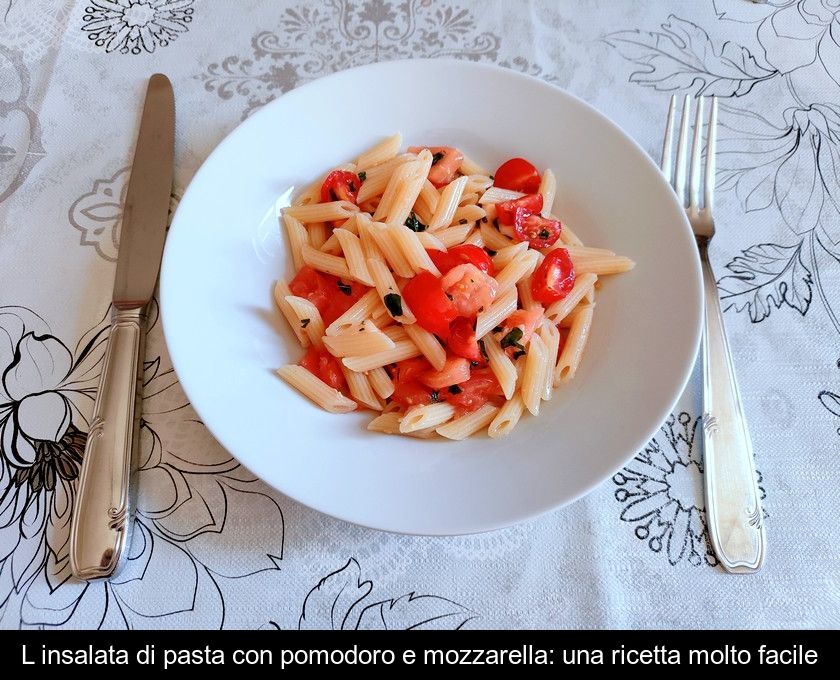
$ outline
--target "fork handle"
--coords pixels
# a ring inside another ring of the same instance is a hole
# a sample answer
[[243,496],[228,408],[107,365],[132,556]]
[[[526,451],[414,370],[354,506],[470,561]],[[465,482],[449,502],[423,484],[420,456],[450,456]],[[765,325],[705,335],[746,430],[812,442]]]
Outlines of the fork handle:
[[701,242],[700,247],[705,296],[703,347],[704,405],[703,422],[705,455],[704,468],[706,509],[709,534],[714,552],[725,570],[735,573],[753,573],[762,567],[766,548],[766,539],[751,442],[734,371],[714,275],[709,259],[707,245]]

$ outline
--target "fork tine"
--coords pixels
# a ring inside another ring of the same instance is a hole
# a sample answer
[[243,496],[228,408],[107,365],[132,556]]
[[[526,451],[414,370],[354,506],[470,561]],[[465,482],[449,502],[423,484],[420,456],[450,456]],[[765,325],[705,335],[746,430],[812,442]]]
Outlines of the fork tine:
[[715,177],[716,163],[715,165],[716,151],[718,104],[717,96],[713,96],[711,102],[708,126],[706,160],[704,179],[704,208],[707,212],[711,212],[714,201]]
[[677,150],[675,174],[673,185],[676,193],[680,201],[685,201],[686,167],[686,160],[688,141],[688,129],[690,113],[690,96],[686,95],[684,99],[684,104],[681,118]]
[[672,160],[673,132],[675,119],[676,105],[676,95],[672,95],[670,101],[661,159],[661,170],[669,184],[673,178]]
[[702,137],[703,123],[704,101],[704,97],[698,97],[695,118],[695,124],[690,162],[689,189],[689,209],[699,209],[700,179],[701,174],[700,170],[702,151]]

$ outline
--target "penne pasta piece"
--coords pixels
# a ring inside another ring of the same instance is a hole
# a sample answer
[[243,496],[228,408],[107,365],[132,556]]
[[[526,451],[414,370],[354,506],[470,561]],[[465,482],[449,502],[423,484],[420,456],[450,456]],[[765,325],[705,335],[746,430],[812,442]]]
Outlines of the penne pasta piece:
[[560,236],[560,240],[564,243],[569,245],[578,246],[583,246],[583,243],[567,224],[564,223],[561,230]]
[[496,278],[498,285],[498,290],[497,295],[502,295],[510,290],[516,290],[516,284],[523,278],[530,276],[538,264],[541,255],[537,252],[533,250],[525,250],[514,257],[501,271],[497,272]]
[[494,225],[492,221],[484,222],[483,220],[480,226],[480,232],[486,248],[498,251],[504,248],[516,245],[516,242],[502,234]]
[[395,342],[408,339],[409,337],[405,329],[408,327],[401,324],[393,324],[381,330],[385,335]]
[[579,310],[575,315],[567,338],[558,362],[553,371],[553,383],[555,387],[572,379],[577,370],[590,333],[593,311],[591,305]]
[[419,195],[417,203],[422,203],[431,214],[433,214],[437,207],[440,199],[440,194],[436,187],[427,179],[424,182]]
[[356,163],[356,167],[358,171],[366,171],[374,166],[379,165],[395,157],[398,153],[402,144],[402,136],[399,132],[382,140],[358,156]]
[[326,222],[347,219],[360,210],[358,206],[348,201],[333,201],[325,203],[315,203],[306,205],[289,207],[284,210],[284,215],[289,215],[295,218],[304,224],[316,222]]
[[308,337],[300,324],[300,321],[292,308],[285,299],[286,297],[292,295],[285,280],[280,279],[275,282],[273,289],[273,298],[276,305],[281,312],[303,348],[308,348],[311,344]]
[[472,229],[468,236],[464,239],[463,243],[466,244],[476,245],[477,246],[483,248],[484,246],[483,240],[479,229]]
[[370,224],[368,228],[369,233],[373,236],[379,249],[383,254],[385,259],[396,275],[405,278],[410,278],[414,276],[415,272],[405,256],[401,247],[396,241],[393,233],[386,224],[376,222]]
[[517,380],[517,373],[516,366],[507,354],[501,347],[498,341],[491,332],[482,338],[489,362],[489,366],[496,377],[502,389],[506,399],[511,399],[515,391]]
[[423,187],[432,164],[432,155],[429,151],[424,149],[418,156],[418,163],[415,174],[405,178],[394,197],[391,205],[388,209],[386,222],[403,225],[407,219]]
[[464,193],[467,194],[475,193],[479,195],[483,194],[488,189],[492,186],[493,180],[488,175],[476,173],[472,174],[462,173],[468,176],[468,181],[466,185]]
[[524,193],[503,189],[493,186],[492,186],[482,194],[478,200],[478,204],[495,204],[517,199],[525,195]]
[[470,205],[477,206],[479,195],[477,192],[473,192],[469,193],[464,192],[461,197],[459,202],[459,206],[465,207]]
[[460,172],[464,175],[480,175],[485,176],[489,179],[489,172],[473,160],[464,154],[460,167]]
[[486,216],[486,211],[478,205],[466,205],[458,208],[454,213],[451,224],[456,225],[464,224],[468,222],[474,224]]
[[357,357],[347,357],[341,360],[345,366],[350,369],[359,372],[366,372],[376,368],[383,367],[389,364],[420,356],[421,352],[410,339],[396,341],[393,349],[365,356]]
[[382,303],[376,290],[370,290],[360,298],[345,312],[331,323],[326,329],[326,335],[331,336],[337,335],[344,331],[351,326],[359,324],[369,317],[373,316],[377,309],[382,308]]
[[[338,239],[333,231],[332,235],[324,242],[320,249],[323,252],[337,255],[342,252]],[[341,224],[340,228],[344,229],[358,236],[358,220],[360,213],[356,213]]]
[[517,290],[513,288],[504,293],[497,294],[496,298],[487,310],[478,314],[476,322],[476,339],[483,339],[492,329],[498,326],[517,309]]
[[554,368],[558,359],[558,353],[560,341],[560,332],[554,324],[545,319],[543,319],[538,332],[546,347],[546,359],[548,368],[545,372],[542,400],[551,400],[554,384]]
[[305,263],[314,269],[320,271],[345,279],[351,278],[357,280],[350,272],[347,262],[344,258],[322,252],[311,246],[307,245],[303,245],[301,249],[302,257]]
[[452,440],[462,440],[475,433],[488,425],[495,417],[499,410],[499,408],[489,403],[487,403],[475,411],[462,416],[436,428],[436,432],[442,436]]
[[423,163],[418,159],[406,163],[398,165],[391,175],[383,192],[379,203],[373,215],[374,221],[381,221],[387,216],[395,199],[403,184],[408,178],[417,176]]
[[330,387],[302,366],[294,365],[286,365],[276,370],[277,375],[292,387],[311,400],[315,404],[332,413],[345,413],[356,410],[357,406],[356,402],[346,397],[338,390]]
[[378,304],[371,316],[371,319],[377,327],[383,330],[395,325],[396,323],[387,310],[378,294],[378,291],[374,291],[377,293],[377,300]]
[[408,336],[414,343],[425,357],[437,371],[443,370],[446,359],[446,351],[434,335],[415,323],[415,324],[406,325],[402,327]]
[[369,216],[362,212],[357,219],[357,222],[360,240],[366,259],[379,259],[384,261],[384,255],[376,242],[372,229],[372,223]]
[[373,281],[367,267],[366,261],[359,237],[349,231],[342,228],[334,229],[333,235],[337,238],[344,256],[349,272],[350,277],[362,283],[367,286],[373,286]]
[[435,210],[431,221],[428,226],[429,231],[434,232],[443,228],[451,224],[453,216],[458,208],[459,203],[463,194],[467,181],[467,177],[459,177],[451,182],[442,190],[438,204]]
[[380,398],[384,400],[389,398],[395,392],[395,386],[391,378],[386,369],[382,367],[378,367],[370,370],[367,375],[371,386]]
[[367,431],[379,432],[387,434],[400,434],[400,423],[402,415],[395,411],[383,413],[372,420],[367,426]]
[[419,273],[424,270],[428,271],[440,278],[441,273],[424,248],[416,233],[408,227],[399,223],[392,223],[387,226],[391,233],[391,239],[397,246],[414,273]]
[[561,247],[565,248],[572,258],[579,257],[589,257],[612,256],[617,254],[613,251],[606,249],[592,247],[569,245],[558,241],[552,246],[544,251],[544,254],[551,250]]
[[310,343],[317,349],[323,349],[324,324],[320,313],[316,306],[308,300],[304,298],[292,295],[285,296],[286,303],[290,306],[297,318],[300,326],[304,331],[309,339]]
[[595,274],[588,273],[578,276],[572,289],[566,297],[553,303],[546,309],[545,316],[556,324],[561,322],[574,308],[583,298],[589,289],[593,287],[597,279]]
[[415,218],[424,225],[428,225],[433,216],[433,211],[429,210],[426,205],[419,202],[417,202],[414,207],[413,212]]
[[521,394],[524,405],[532,415],[538,416],[544,390],[546,375],[550,369],[545,345],[538,334],[534,334],[531,338],[528,347],[522,379]]
[[353,398],[364,405],[376,411],[382,411],[382,406],[370,385],[368,378],[364,373],[357,373],[343,366],[342,371]]
[[462,243],[472,230],[472,224],[465,224],[451,227],[438,231],[434,234],[446,248],[449,248]]
[[497,438],[505,436],[509,434],[519,421],[524,411],[524,404],[522,400],[521,395],[517,393],[503,404],[488,427],[488,435],[492,438]]
[[357,196],[357,203],[361,206],[371,200],[382,195],[393,173],[398,166],[410,161],[416,161],[417,157],[413,154],[402,154],[383,163],[373,167],[365,171],[365,179],[362,183]]
[[301,253],[301,249],[304,244],[308,244],[308,233],[306,229],[300,221],[290,215],[284,214],[283,219],[284,226],[293,260],[295,271],[298,271],[304,264]]
[[520,306],[525,310],[530,310],[542,305],[533,300],[532,283],[532,275],[521,279],[517,284]]
[[349,356],[363,356],[389,350],[395,347],[394,342],[369,319],[360,324],[346,329],[343,333],[336,335],[327,335],[322,338],[323,344],[332,355],[341,358]]
[[399,429],[401,433],[409,433],[438,426],[452,419],[455,414],[455,407],[448,403],[444,402],[413,406],[407,410],[400,423]]
[[556,178],[551,169],[546,169],[543,174],[538,192],[543,198],[543,207],[541,211],[541,217],[546,218],[551,214],[551,210],[555,199],[556,191]]
[[[395,320],[403,324],[412,324],[417,320],[399,293],[396,283],[392,274],[385,263],[379,260],[369,259],[367,262],[369,271],[373,279],[375,287],[389,315]],[[397,307],[401,313],[397,313]]]
[[314,222],[306,225],[308,230],[308,234],[309,244],[316,249],[320,249],[327,242],[327,225],[323,222]]
[[600,276],[617,274],[627,272],[635,267],[635,262],[629,258],[622,256],[601,256],[591,257],[589,256],[577,257],[572,256],[572,260],[576,274],[592,273]]
[[595,299],[595,290],[600,287],[600,281],[596,281],[592,288],[588,290],[583,299],[583,301],[589,304],[594,305]]
[[416,234],[423,247],[426,249],[445,250],[446,248],[442,242],[435,236],[424,231]]
[[507,246],[496,251],[496,255],[493,256],[492,259],[495,271],[500,271],[505,267],[517,256],[521,253],[526,251],[530,245],[525,241],[509,246]]
[[576,307],[557,324],[561,328],[570,328],[577,313],[586,308],[593,307],[596,305],[586,302],[585,297]]

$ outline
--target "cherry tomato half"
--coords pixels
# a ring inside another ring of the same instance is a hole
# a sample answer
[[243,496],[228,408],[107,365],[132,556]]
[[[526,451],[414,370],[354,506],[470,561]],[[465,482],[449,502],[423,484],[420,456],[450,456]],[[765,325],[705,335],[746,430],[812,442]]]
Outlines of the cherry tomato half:
[[314,304],[320,313],[325,324],[328,325],[351,307],[369,289],[365,286],[356,282],[341,280],[334,276],[322,273],[304,265],[288,285],[293,295],[307,299]]
[[542,178],[534,165],[525,159],[521,158],[513,158],[501,164],[494,174],[494,186],[501,188],[531,194],[537,192]]
[[469,360],[475,362],[483,363],[484,359],[477,341],[473,322],[464,317],[459,317],[450,324],[450,330],[449,337],[447,341],[447,348],[451,353]]
[[558,240],[562,227],[560,221],[543,218],[538,214],[527,215],[523,218],[518,213],[514,226],[515,237],[517,241],[528,241],[531,248],[538,249],[550,247]]
[[420,375],[432,370],[431,365],[423,356],[398,362],[391,371],[392,376],[395,386],[395,390],[391,397],[392,401],[406,408],[416,405],[429,404],[432,400],[432,389],[420,383],[418,379]]
[[457,148],[451,147],[429,147],[416,146],[407,148],[410,153],[418,153],[427,148],[433,154],[433,162],[428,174],[428,179],[437,189],[450,183],[459,169],[463,161],[463,155]]
[[336,389],[342,389],[345,385],[345,379],[340,365],[335,357],[325,351],[310,347],[305,356],[300,360],[299,365],[305,368],[328,385]]
[[451,357],[446,360],[442,371],[429,370],[420,377],[421,382],[430,387],[437,390],[441,390],[450,386],[468,381],[470,377],[470,364],[467,359],[460,357]]
[[341,170],[334,170],[327,175],[321,187],[320,202],[328,202],[340,200],[344,200],[356,204],[359,187],[361,183],[358,176],[353,172]]
[[532,295],[535,300],[544,304],[548,304],[564,298],[573,288],[576,278],[574,267],[568,252],[565,248],[558,248],[549,252],[533,274],[532,283]]
[[452,404],[462,413],[475,411],[494,397],[503,397],[503,392],[495,376],[490,369],[473,370],[469,380],[456,386],[455,390],[444,389],[439,393],[442,399]]
[[427,253],[443,275],[455,267],[462,264],[472,264],[488,275],[494,276],[495,272],[492,260],[485,250],[473,244],[463,244],[444,251],[433,249],[427,249]]
[[543,207],[543,198],[541,194],[530,194],[520,198],[500,203],[496,205],[497,214],[497,218],[500,224],[514,226],[519,215],[523,219],[530,215],[540,213]]
[[437,335],[444,340],[448,337],[450,322],[458,315],[452,302],[445,294],[441,285],[441,280],[429,272],[422,271],[411,279],[402,291],[403,298],[415,316],[419,325],[428,331]]

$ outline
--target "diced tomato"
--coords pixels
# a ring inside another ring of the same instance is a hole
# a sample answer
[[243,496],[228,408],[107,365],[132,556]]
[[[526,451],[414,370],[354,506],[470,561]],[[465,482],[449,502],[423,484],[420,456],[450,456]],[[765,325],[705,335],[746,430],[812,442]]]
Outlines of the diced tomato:
[[458,316],[453,302],[445,295],[440,279],[429,272],[422,271],[411,279],[402,291],[403,298],[417,319],[417,323],[426,330],[437,335],[445,340],[449,333],[449,323]]
[[358,191],[361,183],[358,176],[353,172],[341,170],[334,170],[328,174],[323,183],[321,189],[320,198],[321,202],[328,202],[340,200],[348,201],[355,204],[357,200]]
[[453,268],[461,264],[472,264],[482,271],[491,276],[495,275],[492,259],[482,248],[472,244],[463,244],[451,248],[446,251],[427,249],[428,254],[441,273],[445,274]]
[[356,303],[370,288],[360,283],[349,280],[345,280],[329,275],[324,275],[328,281],[328,286],[330,290],[330,299],[326,310],[322,315],[323,321],[327,326],[340,316]]
[[440,398],[454,405],[462,413],[475,411],[490,400],[499,397],[503,397],[503,392],[495,376],[490,369],[479,369],[473,370],[469,380],[456,386],[453,390],[445,389],[440,392]]
[[428,387],[419,382],[419,376],[433,369],[431,365],[423,356],[398,362],[391,372],[395,386],[395,390],[390,399],[406,408],[415,405],[432,403],[432,390]]
[[494,185],[500,188],[532,194],[539,190],[541,179],[540,175],[535,166],[525,159],[521,158],[512,158],[502,164],[494,174]]
[[543,218],[538,214],[532,214],[521,219],[519,214],[514,224],[515,237],[517,241],[528,241],[531,248],[538,249],[546,248],[552,246],[558,239],[562,228],[560,221]]
[[304,357],[300,360],[299,365],[305,368],[317,377],[330,386],[337,389],[342,389],[345,385],[345,379],[340,365],[335,357],[325,351],[310,347]]
[[532,278],[532,296],[536,301],[548,304],[564,298],[573,288],[576,278],[574,267],[568,252],[565,248],[558,248],[549,252],[535,271]]
[[[543,315],[544,311],[543,307],[538,307],[531,310],[520,309],[516,311],[504,320],[502,324],[502,338],[511,330],[518,327],[522,330],[522,336],[517,342],[523,346],[527,344],[534,332]],[[512,347],[507,348],[509,354],[515,354],[517,348]]]
[[397,362],[393,371],[392,378],[398,382],[406,382],[415,381],[424,373],[432,369],[431,364],[422,356]]
[[449,147],[429,147],[415,146],[408,149],[410,153],[419,153],[424,149],[428,149],[433,155],[433,161],[428,176],[429,181],[437,188],[441,188],[453,180],[463,161],[463,155],[457,148]]
[[423,373],[420,377],[421,382],[434,389],[439,390],[449,386],[465,382],[470,379],[470,364],[467,359],[460,357],[452,357],[447,359],[442,370],[438,371],[433,370]]
[[483,356],[475,334],[474,323],[470,320],[464,317],[459,317],[450,324],[450,330],[449,337],[447,341],[447,348],[451,353],[475,362],[483,362]]
[[495,279],[482,271],[472,264],[463,264],[453,268],[442,278],[441,283],[444,292],[449,296],[457,311],[456,316],[462,316],[472,319],[479,313],[488,308],[493,301],[498,290],[498,284]]
[[496,205],[496,210],[497,218],[500,224],[513,226],[519,221],[530,215],[540,213],[543,207],[543,198],[541,194],[530,194],[520,198],[500,203]]
[[289,285],[290,290],[293,295],[304,298],[313,303],[321,314],[324,324],[328,325],[346,311],[367,292],[370,288],[356,282],[341,280],[334,276],[319,272],[305,265],[298,272]]

